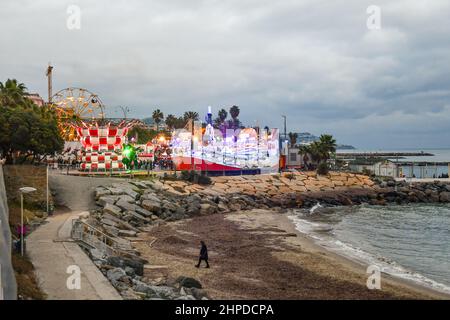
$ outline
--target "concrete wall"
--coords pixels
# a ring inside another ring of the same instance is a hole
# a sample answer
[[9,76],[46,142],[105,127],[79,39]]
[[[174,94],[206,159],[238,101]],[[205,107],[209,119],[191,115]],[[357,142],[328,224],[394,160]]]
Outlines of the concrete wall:
[[17,296],[17,290],[15,277],[11,262],[11,237],[9,225],[9,212],[7,204],[7,200],[3,174],[3,168],[0,164],[0,281],[0,299],[11,300],[15,300]]

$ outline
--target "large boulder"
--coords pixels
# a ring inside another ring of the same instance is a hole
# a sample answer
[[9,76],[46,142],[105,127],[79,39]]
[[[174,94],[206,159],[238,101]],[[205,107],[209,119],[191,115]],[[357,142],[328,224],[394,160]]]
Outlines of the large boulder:
[[125,194],[123,189],[115,187],[108,187],[108,189],[110,192],[110,194],[117,195],[121,195]]
[[113,205],[109,203],[107,203],[103,209],[104,214],[105,213],[108,213],[114,216],[119,217],[121,216],[121,209],[117,206]]
[[[107,274],[107,278],[111,281],[120,281],[126,277],[127,277],[126,273],[122,268],[118,267],[108,270]],[[108,260],[109,262],[109,259]]]
[[103,225],[114,226],[112,227],[117,227],[118,224],[116,224],[118,223],[110,219],[104,218],[102,220],[101,218],[101,222]]
[[107,255],[104,251],[94,248],[89,250],[89,253],[91,257],[94,261],[96,260],[104,262],[106,262],[105,258],[106,260]]
[[115,205],[121,208],[122,210],[127,211],[135,211],[137,207],[137,205],[133,203],[130,203],[125,200],[119,199],[116,203]]
[[441,192],[439,196],[439,201],[445,203],[446,203],[450,202],[450,192]]
[[155,289],[154,291],[153,286],[147,284],[141,281],[134,280],[133,283],[134,283],[133,290],[137,292],[144,293],[149,296],[155,296],[156,294]]
[[166,200],[162,200],[164,201],[161,201],[161,207],[172,212],[175,212],[178,208],[179,206],[176,205],[176,202]]
[[209,298],[206,291],[205,290],[194,287],[190,287],[192,288],[187,289],[195,299],[200,300],[202,300],[204,298]]
[[102,187],[98,187],[97,189],[96,187],[95,194],[95,198],[97,201],[100,197],[108,195],[111,195],[111,191],[107,189]]
[[127,194],[124,195],[116,196],[117,198],[117,200],[125,201],[126,202],[135,204],[133,203],[135,203],[135,199],[129,195]]
[[153,213],[139,206],[137,206],[135,210],[137,213],[143,216],[148,218],[151,217],[152,214]]
[[107,203],[114,205],[117,200],[118,199],[114,196],[108,195],[110,196],[102,196],[98,198],[97,203],[98,205],[103,207],[106,206]]
[[138,221],[136,222],[143,223],[149,223],[151,220],[148,218],[141,215],[136,212],[132,211],[128,211],[127,210],[126,215],[131,217],[131,220]]
[[120,229],[118,233],[118,236],[127,237],[136,237],[137,233],[136,231],[130,230],[126,230]]
[[141,196],[141,200],[150,200],[156,202],[160,202],[160,200],[156,195],[155,193],[151,192],[147,192],[145,193]]
[[129,196],[135,200],[137,200],[139,197],[140,195],[141,194],[135,191],[130,188],[131,189],[124,189],[124,193]]
[[147,284],[141,281],[135,281],[137,280],[133,281],[134,285],[133,287],[134,291],[142,293],[145,293],[148,297],[155,298],[155,297],[165,299],[174,299],[177,295],[174,289],[174,288],[166,286],[155,286]]
[[142,207],[147,210],[153,212],[157,213],[160,212],[161,208],[161,203],[158,198],[158,200],[157,201],[151,200],[143,200],[141,204]]
[[193,288],[202,289],[202,287],[201,283],[197,280],[193,278],[189,277],[181,276],[177,278],[175,282],[179,284],[181,286],[187,288]]
[[144,268],[144,262],[146,262],[141,259],[141,260],[122,257],[114,256],[110,256],[107,260],[107,264],[117,268],[124,269],[127,267],[129,267],[133,269],[136,275],[141,276],[143,276]]

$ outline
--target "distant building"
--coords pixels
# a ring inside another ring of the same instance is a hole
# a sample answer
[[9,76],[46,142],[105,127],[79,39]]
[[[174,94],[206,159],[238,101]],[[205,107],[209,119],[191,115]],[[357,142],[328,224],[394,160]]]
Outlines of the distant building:
[[160,130],[166,130],[167,128],[167,127],[164,121],[161,121],[158,126],[154,121],[153,118],[144,118],[146,119],[142,119],[142,121],[148,128],[153,130],[157,130],[158,127],[159,129]]
[[40,107],[42,107],[45,103],[44,99],[37,93],[30,93],[26,95],[28,99],[29,99],[35,104]]
[[351,171],[363,173],[364,172],[369,172],[377,176],[396,177],[399,175],[399,170],[398,166],[394,162],[387,160],[379,161],[375,162],[368,160],[367,161],[361,160],[357,160],[349,163],[349,167]]
[[287,168],[303,168],[304,166],[304,155],[299,154],[299,150],[301,150],[297,147],[288,147],[287,149],[286,160],[286,164]]

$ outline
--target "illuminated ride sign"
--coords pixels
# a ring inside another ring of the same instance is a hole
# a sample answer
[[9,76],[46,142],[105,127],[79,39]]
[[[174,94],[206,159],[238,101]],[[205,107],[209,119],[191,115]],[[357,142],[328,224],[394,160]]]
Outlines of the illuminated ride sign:
[[259,169],[262,173],[277,172],[279,164],[279,133],[278,129],[271,129],[267,131],[263,129],[246,128],[237,130],[227,129],[224,135],[220,130],[214,129],[210,123],[203,130],[201,122],[194,122],[194,127],[191,132],[185,129],[179,129],[174,131],[172,135],[171,145],[172,149],[172,158],[177,170],[225,171],[244,170],[251,169]]

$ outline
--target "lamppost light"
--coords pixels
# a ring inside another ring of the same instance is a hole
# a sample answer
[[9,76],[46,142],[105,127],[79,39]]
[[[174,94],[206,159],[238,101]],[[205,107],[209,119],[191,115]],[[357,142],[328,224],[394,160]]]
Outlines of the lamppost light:
[[37,190],[36,188],[30,187],[22,187],[18,190],[22,193],[25,194],[33,192]]

